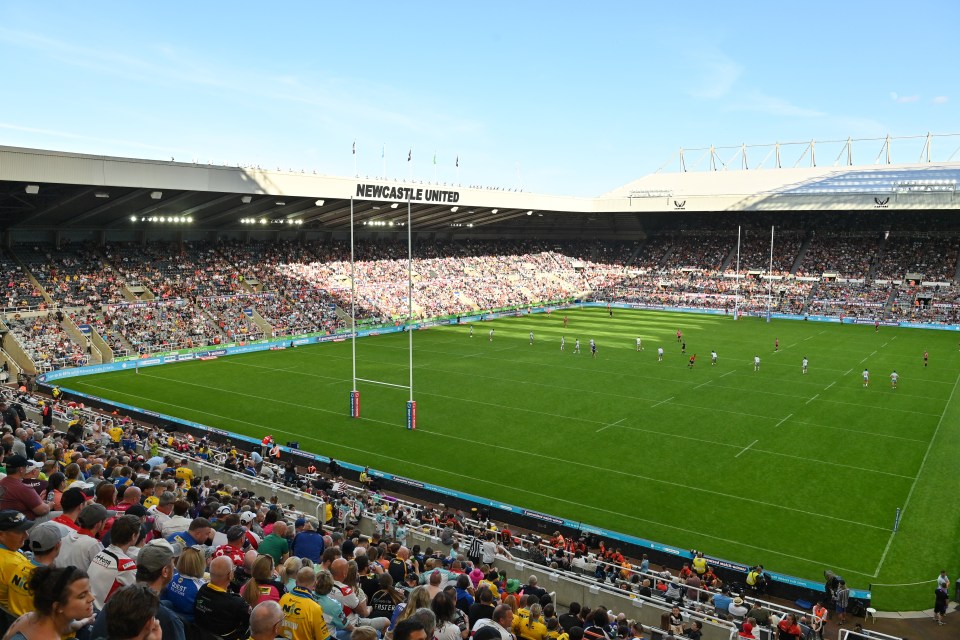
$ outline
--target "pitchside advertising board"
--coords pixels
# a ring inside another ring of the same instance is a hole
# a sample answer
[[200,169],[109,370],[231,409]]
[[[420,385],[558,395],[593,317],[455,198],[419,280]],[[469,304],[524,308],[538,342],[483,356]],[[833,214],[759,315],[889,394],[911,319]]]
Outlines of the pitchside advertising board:
[[[693,552],[609,530],[588,526],[580,522],[549,515],[439,486],[371,469],[370,473],[376,477],[435,493],[518,514],[555,525],[561,525],[599,536],[607,540],[619,541],[686,559],[693,559]],[[196,353],[156,356],[133,361],[92,365],[49,372],[37,377],[40,383],[50,384],[57,380],[99,373],[149,366],[155,366],[207,357],[227,356],[258,351],[344,340],[352,337],[352,333],[345,333],[234,346]],[[254,438],[117,402],[63,387],[64,391],[127,411],[137,412],[162,420],[182,425],[198,431],[208,432],[259,447],[261,441]],[[823,588],[822,583],[768,571],[768,575],[775,581],[820,592]],[[330,458],[281,445],[281,449],[286,455],[326,464]],[[542,313],[564,308],[583,307],[609,307],[605,302],[587,302],[572,305],[531,308],[528,313]],[[461,322],[473,322],[518,315],[516,309],[501,312],[462,317]],[[749,567],[740,563],[707,556],[708,561],[713,565],[747,573]],[[399,332],[406,330],[401,326],[358,331],[357,337]],[[409,401],[407,405],[407,429],[416,429],[416,401]],[[935,328],[959,331],[960,325],[921,325],[910,323],[900,323],[901,327]],[[410,325],[414,329],[425,329],[431,326],[457,324],[456,319]],[[351,393],[350,414],[358,418],[360,411],[360,397],[357,391],[355,396]],[[657,306],[656,310],[681,311],[695,313],[723,313],[722,311],[663,307]],[[778,318],[801,320],[805,319],[838,322],[836,318],[809,317],[774,314]],[[872,597],[869,591],[851,589],[851,597],[868,600]],[[360,474],[364,467],[341,461],[340,465]],[[613,308],[655,308],[643,305],[614,303]]]

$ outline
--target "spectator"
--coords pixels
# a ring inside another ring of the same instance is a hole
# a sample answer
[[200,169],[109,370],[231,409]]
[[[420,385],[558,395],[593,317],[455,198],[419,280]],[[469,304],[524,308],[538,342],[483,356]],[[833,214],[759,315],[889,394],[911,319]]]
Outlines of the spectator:
[[[150,591],[158,597],[172,579],[175,571],[174,562],[174,547],[164,540],[154,540],[144,546],[138,555],[138,565],[136,571],[136,586]],[[160,624],[163,640],[185,640],[184,626],[180,618],[161,601],[155,615]],[[107,637],[110,620],[112,617],[110,608],[106,608],[98,614],[91,631],[91,638]]]
[[210,582],[202,587],[197,594],[195,609],[195,619],[199,627],[226,640],[245,640],[249,626],[250,607],[243,598],[229,590],[234,571],[233,562],[227,556],[212,559],[210,566]]
[[61,548],[61,543],[64,533],[54,522],[44,522],[36,525],[30,529],[28,536],[29,548],[33,555],[33,563],[38,566],[53,566]]
[[281,637],[285,615],[279,604],[271,600],[265,600],[253,608],[250,617],[250,640],[273,640],[277,637]]
[[241,590],[241,595],[248,604],[252,607],[266,600],[272,600],[278,602],[286,592],[284,585],[276,579],[273,558],[269,555],[260,555],[254,563],[251,572],[251,577]]
[[[295,588],[281,597],[280,604],[285,614],[283,635],[298,640],[325,640],[331,635],[325,622],[323,610],[314,598],[312,592],[317,582],[317,575],[311,567],[304,567],[298,572]],[[395,636],[393,640],[401,640]]]
[[16,454],[5,458],[6,476],[0,480],[0,510],[12,510],[23,513],[27,519],[32,520],[37,517],[47,515],[51,509],[50,505],[42,500],[36,491],[24,484],[23,479],[29,463],[25,457]]
[[171,580],[162,593],[162,599],[169,603],[169,608],[186,621],[194,621],[194,612],[197,595],[202,586],[206,584],[204,577],[206,562],[203,552],[196,548],[192,547],[182,551],[180,556],[176,563],[176,570]]
[[302,558],[307,558],[316,563],[320,563],[320,558],[324,550],[323,536],[319,532],[314,529],[313,523],[309,520],[305,520],[302,530],[295,535],[291,551],[292,555]]
[[177,532],[165,537],[172,544],[177,543],[183,548],[188,548],[197,545],[204,545],[211,541],[214,533],[212,526],[209,520],[205,518],[199,517],[192,520],[188,526],[186,531]]
[[17,617],[33,609],[33,597],[27,586],[34,567],[30,562],[19,550],[27,539],[27,531],[35,524],[21,512],[12,510],[1,510],[0,515],[0,607]]
[[[83,567],[90,567],[94,559],[103,549],[98,537],[102,531],[108,518],[113,516],[114,512],[106,510],[101,504],[91,503],[81,509],[76,520],[77,530],[69,533],[62,541],[60,552],[53,565],[60,567],[72,566]],[[69,489],[64,495],[70,494]]]
[[27,639],[40,638],[65,638],[74,636],[76,629],[91,622],[93,613],[93,597],[89,589],[89,582],[85,572],[74,567],[58,568],[43,566],[36,569],[31,576],[27,587],[32,596],[32,602],[29,611],[16,620],[8,630],[6,637]]
[[110,640],[160,640],[164,637],[161,623],[157,616],[160,608],[160,601],[156,593],[145,585],[131,585],[118,590],[102,614],[107,618],[106,629]]
[[96,555],[90,565],[89,573],[91,590],[95,598],[95,605],[99,611],[103,609],[108,598],[119,588],[133,584],[136,580],[137,564],[128,553],[129,549],[138,542],[140,531],[140,522],[137,517],[124,515],[117,518],[111,529],[111,544]]
[[393,640],[428,640],[428,636],[423,624],[414,619],[409,619],[397,624],[393,634]]
[[272,530],[260,543],[257,549],[260,554],[270,555],[273,559],[276,565],[282,564],[286,559],[289,554],[289,546],[286,539],[287,527],[286,523],[282,521],[277,521],[273,526]]

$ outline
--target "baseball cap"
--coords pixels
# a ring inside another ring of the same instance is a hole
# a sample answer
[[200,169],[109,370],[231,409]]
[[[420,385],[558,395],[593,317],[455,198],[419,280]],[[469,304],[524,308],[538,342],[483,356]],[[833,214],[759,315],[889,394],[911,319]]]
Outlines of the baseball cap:
[[144,506],[139,504],[135,504],[128,508],[125,512],[126,515],[131,515],[139,517],[144,517],[148,515],[148,511]]
[[19,511],[10,509],[0,511],[0,531],[15,531],[22,532],[26,531],[32,527],[34,522],[27,519],[25,515]]
[[306,523],[306,519],[304,518],[297,518],[295,522],[295,527],[301,527],[305,525]]
[[30,550],[36,553],[46,553],[53,549],[60,541],[64,535],[63,529],[51,522],[43,522],[31,528],[28,537]]
[[29,463],[27,459],[23,455],[15,454],[4,459],[5,465],[8,470],[22,468],[26,467]]
[[168,541],[161,539],[157,539],[152,541],[143,547],[138,553],[136,562],[138,567],[142,567],[149,572],[157,572],[168,566],[175,556],[177,555],[176,550]]
[[227,530],[225,535],[226,535],[228,541],[240,539],[244,537],[246,532],[244,528],[238,525],[234,525]]
[[245,524],[248,524],[256,519],[256,514],[251,511],[246,511],[240,514],[240,521]]
[[42,469],[44,465],[42,462],[34,461],[28,461],[27,467],[30,469],[34,470],[38,470],[38,471]]
[[102,505],[98,503],[93,503],[83,508],[77,518],[77,523],[82,527],[88,529],[94,526],[98,523],[116,515],[116,512],[108,510]]
[[227,505],[225,505],[218,508],[216,512],[217,515],[229,515],[234,512],[231,507]]
[[71,486],[71,487],[62,493],[61,502],[62,511],[69,512],[81,505],[87,500],[81,488]]

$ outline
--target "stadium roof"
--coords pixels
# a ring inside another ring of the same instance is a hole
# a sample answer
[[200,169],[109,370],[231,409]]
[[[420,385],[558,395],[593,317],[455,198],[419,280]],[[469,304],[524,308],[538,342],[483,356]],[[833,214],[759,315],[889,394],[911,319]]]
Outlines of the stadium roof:
[[960,163],[656,173],[592,199],[373,178],[325,176],[301,172],[99,156],[0,146],[0,229],[55,228],[115,229],[147,224],[187,224],[198,229],[227,229],[250,225],[268,229],[311,228],[335,231],[349,229],[351,197],[357,225],[403,227],[409,200],[416,231],[449,231],[461,227],[489,227],[490,232],[506,229],[528,232],[562,229],[567,232],[589,227],[592,233],[640,230],[644,214],[682,210],[707,212],[750,211],[909,209],[956,209]]

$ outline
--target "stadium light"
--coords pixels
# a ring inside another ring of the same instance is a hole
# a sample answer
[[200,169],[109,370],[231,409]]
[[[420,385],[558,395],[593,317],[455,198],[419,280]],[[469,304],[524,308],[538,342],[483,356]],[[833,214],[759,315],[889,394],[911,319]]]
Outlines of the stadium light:
[[318,207],[323,207],[325,203],[326,202],[322,199],[319,199],[315,201],[315,206]]
[[252,197],[248,195],[246,195],[241,197],[241,202],[244,204],[248,204],[252,201]]
[[526,213],[527,216],[531,216],[533,213],[533,211],[531,210]]
[[275,202],[276,206],[285,206],[287,202],[283,201],[277,201]]
[[459,208],[458,206],[455,206],[450,209],[451,212],[455,213],[457,212]]
[[391,209],[396,209],[399,207],[399,203],[395,203],[391,204]]
[[496,209],[492,209],[491,213],[493,214],[497,214],[499,211],[499,210],[495,208]]
[[162,199],[162,191],[152,191],[150,195],[151,199],[158,200]]
[[96,198],[109,198],[109,193],[105,192],[97,192],[94,194]]
[[131,217],[131,221],[134,222],[138,221],[137,220],[137,216],[133,215]]
[[25,188],[25,192],[28,194],[32,195],[36,195],[39,191],[39,185],[31,185],[27,184]]

